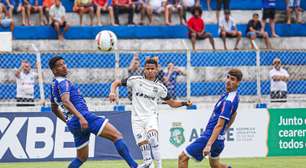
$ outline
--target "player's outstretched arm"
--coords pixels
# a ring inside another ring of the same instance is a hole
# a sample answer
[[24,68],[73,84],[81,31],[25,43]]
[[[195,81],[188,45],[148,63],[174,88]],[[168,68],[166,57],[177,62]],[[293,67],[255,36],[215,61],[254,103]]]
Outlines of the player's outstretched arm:
[[116,81],[112,82],[110,91],[109,98],[110,102],[116,102],[117,100],[117,88],[122,85],[121,80],[117,80],[119,79],[115,80]]
[[81,128],[85,129],[88,128],[88,123],[87,121],[82,115],[75,107],[70,100],[70,96],[69,93],[64,93],[61,97],[63,104],[67,110],[77,117],[78,118],[81,125]]
[[192,102],[190,101],[184,102],[178,101],[171,99],[167,99],[169,100],[165,100],[167,104],[171,107],[175,108],[185,106],[191,106],[192,104]]
[[213,144],[218,137],[221,131],[224,126],[225,122],[225,119],[223,118],[219,118],[217,124],[214,128],[213,132],[204,149],[203,150],[203,156],[205,156],[209,154],[211,149],[212,144]]
[[55,103],[51,103],[51,109],[54,114],[60,119],[64,122],[66,123],[66,120],[64,115],[62,111],[59,109],[57,104]]

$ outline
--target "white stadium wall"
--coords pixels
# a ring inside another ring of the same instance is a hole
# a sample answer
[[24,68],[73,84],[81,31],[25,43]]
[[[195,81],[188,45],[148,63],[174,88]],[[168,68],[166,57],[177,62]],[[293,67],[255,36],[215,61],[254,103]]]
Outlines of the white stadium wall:
[[[258,109],[247,106],[240,105],[238,109],[238,114],[236,120],[226,135],[225,146],[224,150],[222,153],[222,157],[263,157],[267,155],[267,135],[269,120],[268,109]],[[161,153],[163,158],[169,159],[173,159],[177,158],[179,153],[191,142],[200,135],[201,131],[205,128],[212,111],[213,103],[212,105],[203,107],[199,106],[197,110],[187,110],[183,108],[177,109],[175,110],[171,109],[160,110],[160,131]],[[171,133],[173,137],[171,138]]]

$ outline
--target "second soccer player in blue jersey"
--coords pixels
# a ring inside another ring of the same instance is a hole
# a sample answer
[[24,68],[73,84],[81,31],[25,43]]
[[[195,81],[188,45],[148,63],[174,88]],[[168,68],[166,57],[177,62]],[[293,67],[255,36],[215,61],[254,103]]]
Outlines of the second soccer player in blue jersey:
[[209,163],[212,168],[230,168],[230,166],[220,163],[219,156],[223,149],[224,148],[225,132],[233,123],[237,114],[237,110],[239,102],[239,97],[237,91],[237,89],[242,79],[242,72],[238,69],[232,69],[227,73],[226,86],[226,92],[218,101],[214,107],[214,110],[209,120],[205,130],[199,138],[198,138],[185,148],[185,150],[180,154],[179,159],[179,168],[188,168],[188,161],[191,157],[198,161],[202,161],[205,156],[209,155]]

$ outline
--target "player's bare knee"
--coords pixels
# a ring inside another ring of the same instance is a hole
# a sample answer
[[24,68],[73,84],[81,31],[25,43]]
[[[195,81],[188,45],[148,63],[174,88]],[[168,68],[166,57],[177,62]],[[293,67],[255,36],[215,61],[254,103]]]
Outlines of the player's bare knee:
[[190,159],[189,158],[184,152],[180,152],[182,153],[180,154],[178,160],[179,158],[179,162],[186,162]]
[[113,138],[111,138],[115,141],[119,139],[122,139],[123,137],[122,133],[116,129],[114,129],[114,131],[112,133]]
[[83,162],[85,162],[88,158],[88,153],[86,152],[78,152],[77,157],[77,158]]

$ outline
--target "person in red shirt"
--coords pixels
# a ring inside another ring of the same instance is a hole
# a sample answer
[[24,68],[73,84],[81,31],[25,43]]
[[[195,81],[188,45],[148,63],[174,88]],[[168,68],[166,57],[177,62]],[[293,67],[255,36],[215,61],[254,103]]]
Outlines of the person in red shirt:
[[115,24],[116,24],[120,25],[118,15],[120,14],[118,13],[127,12],[128,14],[128,24],[133,25],[134,25],[133,19],[134,15],[135,7],[133,4],[132,0],[113,0],[114,16],[115,20]]
[[109,14],[110,21],[113,26],[115,26],[116,25],[114,21],[114,17],[113,8],[108,2],[108,0],[94,0],[94,5],[96,12],[97,21],[97,25],[101,26],[102,25],[101,18],[101,12],[108,12]]
[[193,8],[192,13],[193,16],[188,20],[187,24],[189,31],[189,37],[191,40],[193,50],[195,50],[195,46],[196,40],[203,40],[207,38],[209,38],[209,40],[211,44],[213,49],[215,49],[214,40],[212,34],[208,32],[205,32],[205,25],[204,20],[200,17],[202,17],[202,9],[199,7],[197,6]]

